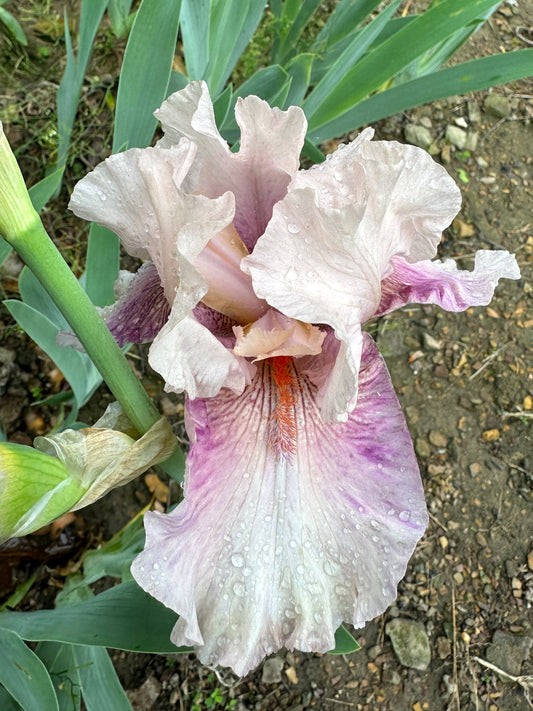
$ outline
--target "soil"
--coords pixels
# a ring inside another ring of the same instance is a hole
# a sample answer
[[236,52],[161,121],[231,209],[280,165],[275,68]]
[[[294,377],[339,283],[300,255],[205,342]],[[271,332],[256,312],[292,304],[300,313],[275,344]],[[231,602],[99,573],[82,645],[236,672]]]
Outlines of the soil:
[[[530,707],[526,679],[515,677],[533,673],[529,652],[533,639],[533,530],[532,517],[533,452],[531,426],[533,407],[532,329],[533,253],[533,79],[465,97],[453,97],[385,120],[376,127],[380,138],[405,140],[408,125],[425,126],[431,137],[429,149],[458,181],[464,198],[462,211],[442,240],[440,257],[453,257],[461,268],[470,268],[477,249],[507,249],[516,254],[523,275],[519,281],[501,281],[490,307],[473,308],[462,314],[450,314],[431,306],[408,307],[368,326],[384,354],[406,416],[418,455],[431,522],[409,565],[395,604],[355,635],[362,648],[352,655],[336,656],[282,651],[243,680],[201,666],[192,654],[168,657],[110,652],[135,710],[256,709],[394,711],[524,711]],[[20,608],[52,607],[54,595],[84,549],[106,540],[151,500],[144,478],[78,513],[74,520],[0,550],[0,594],[7,595],[17,583],[35,573],[36,581]],[[60,414],[57,408],[35,405],[35,401],[66,386],[52,362],[16,327],[4,306],[0,309],[0,424],[11,441],[27,443],[53,426]],[[533,0],[504,4],[462,52],[462,59],[522,47],[533,22]],[[47,144],[32,144],[53,109],[53,100],[35,102],[42,87],[33,80],[16,90],[24,121],[6,122],[11,143],[29,145],[23,166],[31,180],[46,163]],[[45,212],[50,231],[74,268],[83,263],[81,227],[70,218],[61,221],[68,189],[86,168],[76,161],[69,168],[63,193]],[[424,672],[401,664],[387,635],[387,624],[395,618],[420,622],[431,646],[431,662]],[[94,80],[80,110],[86,121],[92,102],[102,107],[96,124],[84,133],[92,163],[101,160],[108,117],[105,82]],[[161,397],[161,384],[147,371],[141,375],[182,434],[182,408],[179,401]],[[92,73],[108,71],[115,82],[121,44],[106,54],[102,49]],[[1,272],[3,291],[9,297],[17,296],[17,263],[12,259]],[[111,398],[103,388],[82,416],[93,422]],[[455,146],[445,137],[449,125],[461,128],[470,135],[468,149]],[[500,117],[490,112],[488,95],[502,96],[508,114]],[[145,365],[144,350],[132,352],[132,364],[140,371]],[[34,47],[50,45],[51,39],[34,30]],[[13,87],[9,82],[0,100],[3,116]]]

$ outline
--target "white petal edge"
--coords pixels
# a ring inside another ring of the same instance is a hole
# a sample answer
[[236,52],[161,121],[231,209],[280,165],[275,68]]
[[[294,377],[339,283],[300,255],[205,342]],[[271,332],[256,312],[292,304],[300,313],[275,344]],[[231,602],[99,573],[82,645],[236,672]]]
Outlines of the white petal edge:
[[179,303],[172,311],[168,321],[153,341],[149,353],[149,362],[152,368],[164,378],[166,392],[186,392],[191,399],[215,396],[223,388],[228,388],[238,394],[242,392],[255,372],[255,366],[245,359],[235,355],[191,315],[183,317],[181,305]]

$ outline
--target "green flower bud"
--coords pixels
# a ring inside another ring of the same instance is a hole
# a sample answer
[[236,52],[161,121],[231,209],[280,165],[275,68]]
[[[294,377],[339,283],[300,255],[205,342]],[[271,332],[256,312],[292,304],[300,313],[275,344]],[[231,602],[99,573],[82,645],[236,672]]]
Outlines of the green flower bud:
[[66,430],[58,434],[35,438],[35,449],[27,446],[9,443],[0,443],[0,543],[11,537],[26,535],[51,522],[69,510],[76,510],[96,501],[111,489],[126,483],[153,465],[168,458],[175,448],[176,441],[168,422],[162,417],[137,441],[126,433],[133,428],[116,403],[112,403],[94,427],[77,430]]
[[40,221],[38,215],[34,209],[23,178],[16,160],[7,140],[0,121],[0,234],[10,243]]

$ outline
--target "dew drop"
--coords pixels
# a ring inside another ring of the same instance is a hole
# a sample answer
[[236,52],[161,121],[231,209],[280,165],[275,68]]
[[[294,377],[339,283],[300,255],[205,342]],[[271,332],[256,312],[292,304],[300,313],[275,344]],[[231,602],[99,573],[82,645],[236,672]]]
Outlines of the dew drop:
[[244,559],[241,553],[236,553],[231,556],[231,562],[234,567],[242,567],[244,564]]
[[410,520],[410,516],[411,516],[410,512],[406,510],[404,510],[399,513],[399,518],[400,520],[405,522]]
[[156,562],[154,562],[153,567],[154,570],[158,570],[159,568],[159,564]]
[[304,566],[300,564],[299,564],[296,569],[296,571],[299,575],[303,575],[305,571]]
[[234,594],[239,597],[244,597],[245,593],[245,587],[243,583],[234,583],[232,590],[233,589]]
[[290,281],[294,281],[297,277],[297,273],[294,267],[290,267],[287,272],[286,275],[286,279]]
[[299,231],[300,233],[300,226],[293,223],[289,223],[287,226],[288,231],[292,234],[297,234]]
[[248,577],[250,576],[252,572],[250,568],[246,567],[245,567],[242,572],[242,573],[244,577]]
[[319,624],[322,622],[322,616],[319,612],[315,612],[314,614],[314,618],[316,623]]
[[294,623],[288,622],[290,621],[286,621],[282,623],[282,631],[285,636],[288,636],[293,632],[294,628]]

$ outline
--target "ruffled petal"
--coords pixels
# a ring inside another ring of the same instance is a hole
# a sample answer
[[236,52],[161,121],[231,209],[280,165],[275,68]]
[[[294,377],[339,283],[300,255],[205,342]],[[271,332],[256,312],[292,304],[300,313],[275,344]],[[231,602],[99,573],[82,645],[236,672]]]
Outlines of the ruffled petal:
[[209,197],[216,197],[230,189],[236,198],[235,228],[250,251],[270,220],[273,205],[285,195],[289,181],[298,168],[299,155],[305,138],[307,123],[303,112],[298,106],[282,111],[253,96],[238,100],[235,113],[241,132],[241,146],[238,153],[232,153],[218,132],[206,82],[191,82],[186,88],[168,98],[154,115],[161,121],[165,136],[158,145],[165,147],[175,144],[184,136],[191,139],[198,146],[198,155],[185,183],[191,191],[198,191]]
[[339,208],[352,204],[361,207],[361,219],[355,239],[371,244],[380,257],[382,268],[386,271],[391,256],[403,255],[409,263],[435,257],[442,232],[451,222],[461,207],[460,191],[451,177],[443,167],[435,162],[427,152],[417,147],[390,141],[371,141],[373,129],[366,129],[349,145],[340,147],[323,163],[296,174],[288,191],[307,187],[314,190],[317,204],[327,208]]
[[430,303],[437,304],[449,311],[463,311],[472,306],[488,305],[500,278],[520,279],[520,271],[514,255],[504,250],[481,250],[476,253],[473,271],[459,270],[454,260],[450,259],[433,261],[424,261],[412,264],[398,256],[393,261],[393,272],[382,283],[382,297],[376,316],[386,313],[410,303]]
[[180,305],[174,307],[167,322],[153,341],[149,353],[149,362],[152,368],[164,378],[166,391],[179,393],[185,391],[191,399],[213,397],[224,387],[238,394],[242,392],[255,372],[255,366],[244,359],[235,355],[224,346],[216,336],[212,334],[191,315],[183,317]]
[[324,425],[315,404],[316,389],[307,378],[293,371],[296,448],[292,456],[277,455],[268,443],[279,392],[270,362],[259,364],[256,379],[240,398],[225,390],[217,398],[187,403],[188,425],[192,443],[185,486],[185,500],[170,514],[147,513],[146,518],[147,546],[134,562],[131,570],[138,583],[155,597],[181,615],[171,635],[175,644],[195,644],[200,660],[206,664],[230,666],[241,676],[257,665],[263,657],[283,647],[323,653],[334,647],[334,632],[344,619],[358,627],[382,612],[396,596],[396,586],[427,523],[423,491],[409,434],[384,364],[372,340],[365,335],[358,405],[346,424]]
[[76,185],[69,206],[79,216],[106,226],[118,235],[127,251],[134,256],[153,261],[157,268],[169,303],[173,303],[176,289],[188,294],[195,305],[207,289],[204,278],[192,264],[200,252],[217,233],[231,223],[234,213],[234,198],[228,191],[216,199],[187,194],[181,188],[184,177],[193,161],[196,151],[195,145],[184,139],[177,147],[167,150],[156,148],[134,149],[109,157]]

